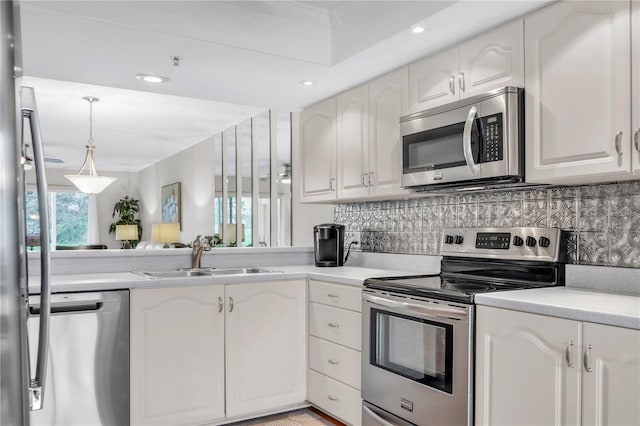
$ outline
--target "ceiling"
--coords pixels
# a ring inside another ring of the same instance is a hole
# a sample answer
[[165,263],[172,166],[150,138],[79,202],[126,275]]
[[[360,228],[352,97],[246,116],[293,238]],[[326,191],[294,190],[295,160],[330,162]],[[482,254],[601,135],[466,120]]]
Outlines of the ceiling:
[[[96,148],[96,165],[99,170],[137,171],[203,140],[264,110],[298,111],[309,105],[544,5],[550,0],[510,1],[78,1],[24,1],[20,2],[23,84],[35,86],[47,156],[63,159],[65,167],[79,168],[88,134],[88,105],[82,96],[95,96],[101,99],[94,107],[94,136]],[[137,80],[134,75],[149,72],[160,73],[170,77],[170,82],[155,85]],[[427,29],[424,33],[415,36],[410,30],[418,23]],[[312,80],[317,84],[307,87],[299,83],[303,80]],[[174,65],[173,57],[179,57],[178,66]]]

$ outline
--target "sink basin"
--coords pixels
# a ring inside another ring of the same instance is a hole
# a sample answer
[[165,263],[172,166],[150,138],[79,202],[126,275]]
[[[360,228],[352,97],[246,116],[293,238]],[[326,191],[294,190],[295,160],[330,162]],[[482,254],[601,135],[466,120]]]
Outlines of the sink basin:
[[174,271],[141,272],[139,274],[149,279],[168,278],[176,278],[199,277],[207,276],[230,275],[241,275],[261,273],[274,273],[280,271],[271,271],[258,268],[240,268],[218,269],[181,269]]
[[148,278],[180,278],[193,277],[210,276],[212,275],[211,271],[201,270],[179,270],[175,271],[169,271],[147,272],[140,272],[140,274]]
[[258,268],[231,268],[227,269],[214,269],[207,271],[214,275],[232,275],[245,274],[268,273],[278,272],[276,271],[271,271]]

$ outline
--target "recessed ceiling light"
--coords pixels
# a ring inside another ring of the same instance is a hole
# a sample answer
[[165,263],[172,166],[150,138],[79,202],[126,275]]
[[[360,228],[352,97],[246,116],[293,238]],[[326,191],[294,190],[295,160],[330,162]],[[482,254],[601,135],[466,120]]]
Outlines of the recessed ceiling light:
[[420,34],[424,32],[425,30],[426,29],[422,26],[416,26],[412,28],[412,33],[416,34]]
[[315,84],[316,83],[310,80],[303,80],[299,82],[299,83],[305,86],[311,86]]
[[138,80],[150,83],[163,83],[169,81],[169,77],[161,74],[155,73],[140,73],[142,74],[137,74],[136,77]]

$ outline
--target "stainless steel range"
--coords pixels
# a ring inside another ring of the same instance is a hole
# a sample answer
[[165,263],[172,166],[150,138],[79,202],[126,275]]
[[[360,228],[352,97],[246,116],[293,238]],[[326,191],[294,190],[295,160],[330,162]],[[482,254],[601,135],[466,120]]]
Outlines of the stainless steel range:
[[441,274],[367,279],[363,295],[362,393],[363,401],[363,425],[473,425],[474,312],[474,295],[478,293],[563,285],[567,234],[557,228],[465,228],[443,230]]

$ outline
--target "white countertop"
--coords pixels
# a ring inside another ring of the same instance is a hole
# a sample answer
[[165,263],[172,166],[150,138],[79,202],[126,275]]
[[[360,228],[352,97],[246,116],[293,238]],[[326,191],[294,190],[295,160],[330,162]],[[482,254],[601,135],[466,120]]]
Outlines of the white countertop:
[[547,288],[520,290],[481,294],[474,296],[477,304],[558,317],[581,321],[591,322],[636,329],[640,329],[640,296],[628,294],[618,294],[572,287],[555,287]]
[[[133,272],[51,275],[52,292],[108,291],[121,289],[144,288],[171,287],[186,285],[192,286],[241,283],[250,283],[280,280],[305,279],[306,278],[342,284],[360,286],[366,278],[381,276],[415,275],[415,272],[345,266],[332,268],[324,268],[307,265],[262,267],[259,268],[274,272],[240,275],[225,275],[179,278],[149,278]],[[40,276],[32,276],[29,281],[29,294],[38,294],[40,290]]]

